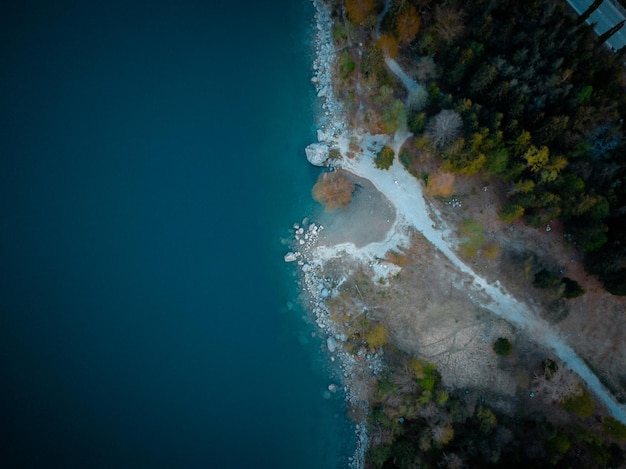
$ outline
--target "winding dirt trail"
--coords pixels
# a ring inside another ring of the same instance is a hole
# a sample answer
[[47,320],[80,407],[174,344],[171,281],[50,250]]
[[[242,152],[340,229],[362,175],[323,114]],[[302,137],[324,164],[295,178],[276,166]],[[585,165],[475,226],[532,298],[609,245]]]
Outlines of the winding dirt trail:
[[[324,258],[333,257],[334,253],[344,251],[361,258],[383,257],[390,248],[407,243],[407,227],[413,227],[446,256],[455,267],[473,279],[472,290],[467,295],[474,301],[523,330],[535,342],[548,348],[585,382],[587,386],[608,409],[615,418],[626,425],[626,408],[617,402],[608,390],[602,385],[597,377],[561,336],[528,305],[516,299],[497,282],[490,284],[460,259],[451,247],[447,232],[436,228],[429,208],[423,195],[421,183],[409,173],[397,159],[388,171],[376,169],[373,161],[376,151],[383,143],[391,146],[397,155],[402,145],[411,134],[405,128],[399,130],[391,139],[387,136],[352,133],[338,136],[336,142],[345,156],[352,138],[357,137],[363,151],[355,158],[343,158],[342,167],[360,177],[368,179],[381,193],[385,195],[396,209],[396,220],[384,242],[371,244],[359,249],[349,243],[330,248],[322,246],[319,254]],[[389,69],[411,90],[420,86],[409,77],[393,59],[386,59]]]
[[[397,224],[413,227],[422,233],[424,237],[445,255],[458,269],[472,278],[475,291],[468,293],[472,299],[499,316],[518,326],[536,342],[553,350],[556,356],[584,380],[588,387],[610,411],[615,418],[626,424],[626,409],[615,401],[613,397],[584,362],[560,336],[526,304],[519,301],[497,284],[490,284],[463,262],[451,248],[442,231],[436,229],[430,216],[430,211],[423,196],[421,184],[411,175],[404,168],[397,160],[388,171],[382,171],[375,168],[371,159],[366,155],[361,155],[356,159],[345,162],[344,168],[361,177],[369,179],[379,191],[389,199],[396,209]],[[394,142],[399,150],[398,141]],[[490,301],[482,300],[486,296]]]

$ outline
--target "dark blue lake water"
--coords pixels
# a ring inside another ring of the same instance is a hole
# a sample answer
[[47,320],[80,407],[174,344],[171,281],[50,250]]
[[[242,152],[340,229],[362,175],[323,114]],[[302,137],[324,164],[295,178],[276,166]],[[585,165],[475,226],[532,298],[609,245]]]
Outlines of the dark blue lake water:
[[329,379],[324,358],[300,310],[286,307],[298,297],[292,269],[281,260],[286,248],[280,243],[291,224],[314,211],[309,192],[317,171],[307,165],[302,148],[314,139],[314,95],[310,81],[310,32],[313,10],[309,0],[261,2],[147,1],[21,1],[4,6],[0,22],[0,391],[0,466],[5,467],[81,467],[342,468],[352,450],[342,397],[323,398]]

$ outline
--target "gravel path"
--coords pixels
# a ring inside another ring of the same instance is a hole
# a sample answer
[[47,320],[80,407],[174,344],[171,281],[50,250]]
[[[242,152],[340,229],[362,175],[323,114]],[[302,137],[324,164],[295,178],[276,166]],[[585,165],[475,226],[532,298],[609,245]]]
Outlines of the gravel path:
[[[347,250],[352,252],[356,257],[384,256],[385,252],[397,245],[406,245],[407,238],[404,234],[407,227],[412,227],[419,231],[461,271],[473,278],[474,292],[467,292],[470,298],[520,328],[538,343],[551,349],[559,359],[580,376],[587,386],[608,409],[615,418],[626,424],[626,408],[617,402],[608,390],[602,385],[597,377],[584,362],[554,329],[526,304],[519,301],[510,294],[497,282],[490,284],[460,259],[451,247],[448,233],[436,227],[431,216],[431,212],[423,196],[421,183],[409,173],[396,158],[388,171],[378,170],[373,163],[373,158],[382,143],[392,146],[397,156],[403,143],[411,135],[403,129],[396,133],[392,140],[385,136],[357,135],[364,151],[353,159],[344,158],[343,168],[361,177],[369,180],[392,204],[396,210],[396,220],[385,241],[359,249],[352,245]],[[386,59],[387,66],[405,85],[410,91],[419,86],[402,69],[393,59]],[[337,139],[342,153],[346,153],[352,135],[343,135]]]
[[[616,401],[585,363],[563,339],[543,320],[524,303],[520,302],[502,288],[498,283],[491,284],[477,274],[458,257],[446,239],[446,233],[436,228],[430,215],[430,211],[423,196],[420,182],[407,172],[397,159],[389,171],[378,170],[373,163],[373,155],[362,154],[357,158],[345,161],[344,168],[359,176],[370,180],[378,190],[388,198],[396,209],[396,222],[391,232],[400,233],[404,227],[413,227],[419,231],[459,269],[473,279],[474,292],[467,292],[471,299],[522,329],[536,342],[553,350],[556,356],[581,377],[587,386],[610,411],[615,418],[626,424],[626,409]],[[403,141],[401,137],[394,142],[397,151]],[[481,300],[486,294],[488,301]],[[390,236],[388,248],[393,241]]]

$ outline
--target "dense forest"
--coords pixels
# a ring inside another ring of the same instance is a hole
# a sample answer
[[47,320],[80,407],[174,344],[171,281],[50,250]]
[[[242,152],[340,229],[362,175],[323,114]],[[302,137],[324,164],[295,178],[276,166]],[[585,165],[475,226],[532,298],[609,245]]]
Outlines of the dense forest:
[[[386,358],[391,362],[390,371],[378,381],[369,418],[371,431],[372,445],[368,453],[368,467],[397,468],[499,468],[592,468],[621,467],[625,461],[623,452],[615,441],[626,438],[626,427],[611,417],[604,418],[601,424],[592,429],[577,425],[558,424],[541,417],[526,415],[522,411],[513,416],[501,413],[480,401],[472,403],[470,395],[463,392],[452,394],[442,388],[440,376],[435,366],[427,362],[408,357],[393,347],[386,347]],[[565,399],[561,405],[567,410],[581,417],[590,417],[594,405],[588,393]],[[563,392],[558,367],[552,360],[544,360],[539,367],[542,379],[554,394]]]
[[[626,146],[623,117],[626,113],[626,75],[624,65],[626,50],[610,51],[605,42],[613,30],[599,37],[563,2],[532,0],[521,2],[499,0],[395,0],[387,2],[348,0],[335,6],[347,20],[338,36],[353,28],[373,38],[359,58],[362,77],[384,94],[392,82],[384,69],[383,56],[389,55],[419,72],[428,92],[422,104],[398,110],[398,100],[386,100],[391,104],[383,116],[382,128],[392,130],[400,112],[408,114],[409,127],[417,136],[422,133],[447,170],[466,175],[481,174],[502,179],[508,183],[507,199],[500,211],[500,218],[509,223],[521,217],[528,224],[538,227],[557,219],[563,220],[567,238],[585,254],[585,269],[601,280],[610,293],[626,295]],[[348,77],[358,58],[344,51],[341,76]],[[373,100],[384,101],[385,97],[375,96]]]

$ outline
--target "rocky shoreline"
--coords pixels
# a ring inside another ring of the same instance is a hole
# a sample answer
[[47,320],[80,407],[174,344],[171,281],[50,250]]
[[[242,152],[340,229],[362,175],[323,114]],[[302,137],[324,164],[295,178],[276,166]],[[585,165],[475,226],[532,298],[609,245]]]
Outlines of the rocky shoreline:
[[[348,408],[359,410],[355,413],[364,416],[362,421],[355,422],[355,432],[356,448],[354,453],[349,459],[349,468],[354,469],[363,469],[369,439],[365,419],[368,413],[368,402],[359,396],[354,387],[355,381],[363,378],[360,372],[364,370],[372,377],[382,372],[382,354],[366,354],[355,356],[345,351],[343,346],[347,338],[338,328],[331,318],[325,299],[337,295],[341,281],[325,278],[323,274],[324,260],[316,251],[319,246],[319,237],[325,227],[315,223],[310,223],[305,219],[302,223],[293,225],[294,235],[291,252],[287,253],[284,258],[285,262],[295,262],[300,270],[300,285],[306,307],[310,310],[320,331],[326,339],[326,348],[331,362],[337,363],[341,379],[341,387],[333,383],[329,384],[328,390],[331,394],[343,390]],[[318,117],[317,143],[310,144],[306,150],[307,159],[314,165],[321,166],[325,164],[332,141],[349,129],[343,114],[343,107],[334,95],[332,79],[332,70],[336,55],[332,35],[332,21],[328,7],[322,0],[312,0],[315,10],[315,14],[313,76],[311,80],[316,89],[318,98],[322,100],[322,113]]]
[[[326,339],[326,348],[331,362],[337,363],[341,377],[341,383],[348,408],[359,410],[358,414],[366,416],[368,412],[368,402],[362,399],[354,389],[355,381],[363,379],[360,372],[365,368],[372,377],[382,373],[382,354],[364,354],[355,356],[345,351],[343,345],[348,337],[341,332],[331,318],[325,299],[337,295],[341,282],[322,276],[324,262],[316,253],[318,239],[325,227],[314,223],[310,223],[305,219],[301,225],[297,223],[293,225],[294,234],[293,249],[284,256],[285,262],[296,262],[301,273],[300,284],[305,304],[313,315],[316,324]],[[365,421],[355,422],[356,449],[349,461],[351,469],[361,469],[364,464],[364,458],[368,445],[368,434]],[[328,387],[329,392],[336,393],[341,388],[332,382]]]
[[305,150],[308,161],[315,166],[324,166],[329,154],[331,140],[348,129],[347,123],[343,116],[343,106],[335,97],[332,81],[332,71],[336,56],[332,35],[332,21],[328,7],[322,0],[312,0],[315,10],[315,28],[313,70],[311,81],[315,86],[318,98],[322,99],[322,114],[317,116],[318,122],[317,138],[318,142],[310,144]]

